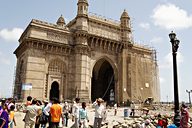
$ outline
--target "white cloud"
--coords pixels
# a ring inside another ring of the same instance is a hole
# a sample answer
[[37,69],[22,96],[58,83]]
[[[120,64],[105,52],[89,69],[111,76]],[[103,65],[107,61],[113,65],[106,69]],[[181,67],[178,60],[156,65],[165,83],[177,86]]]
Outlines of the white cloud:
[[139,26],[144,29],[147,30],[151,29],[150,28],[150,24],[148,23],[140,23]]
[[18,40],[21,35],[23,31],[23,29],[19,28],[14,28],[10,30],[8,29],[1,29],[0,32],[0,38],[1,38],[7,41],[18,41]]
[[159,5],[153,10],[153,14],[152,17],[156,26],[160,26],[161,27],[169,30],[172,29],[183,29],[187,28],[192,27],[192,15],[188,14],[186,10],[184,10],[173,4],[168,3],[168,4]]
[[154,37],[149,41],[152,43],[162,43],[163,42],[163,38],[161,37]]
[[[167,54],[164,58],[164,59],[162,63],[160,63],[160,68],[162,69],[163,67],[163,69],[170,68],[171,68],[173,64],[173,60],[172,53]],[[183,57],[181,53],[179,52],[177,52],[177,61],[178,67],[182,62],[183,64]]]

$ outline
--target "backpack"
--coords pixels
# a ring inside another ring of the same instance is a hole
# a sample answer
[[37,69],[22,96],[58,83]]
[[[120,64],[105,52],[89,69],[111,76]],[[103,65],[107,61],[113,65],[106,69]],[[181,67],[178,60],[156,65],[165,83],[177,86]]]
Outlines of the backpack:
[[42,124],[46,124],[48,122],[48,118],[43,112],[39,117],[39,123]]

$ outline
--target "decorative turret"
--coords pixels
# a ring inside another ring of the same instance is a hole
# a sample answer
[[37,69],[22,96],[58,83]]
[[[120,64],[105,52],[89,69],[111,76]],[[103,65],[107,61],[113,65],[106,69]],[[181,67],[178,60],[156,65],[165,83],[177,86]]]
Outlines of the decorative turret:
[[64,26],[65,25],[65,21],[62,15],[61,15],[57,21],[58,22],[56,22],[58,26]]
[[86,0],[78,0],[78,4],[77,2],[78,8],[78,14],[76,15],[81,16],[87,16],[88,14],[88,1]]
[[126,42],[130,41],[131,35],[131,29],[130,22],[130,18],[126,10],[124,10],[124,12],[122,14],[120,19],[121,23],[121,31],[122,41],[125,42]]
[[76,21],[77,26],[76,24],[76,26],[78,30],[81,30],[88,31],[88,22],[87,24],[88,20],[88,1],[86,0],[78,0],[78,4],[77,2],[78,7]]

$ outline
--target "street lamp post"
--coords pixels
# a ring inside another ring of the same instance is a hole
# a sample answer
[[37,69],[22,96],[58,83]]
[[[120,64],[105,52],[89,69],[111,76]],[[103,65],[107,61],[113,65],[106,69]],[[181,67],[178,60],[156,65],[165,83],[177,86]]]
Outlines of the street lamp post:
[[191,105],[191,100],[190,93],[192,93],[192,90],[186,90],[187,94],[188,92],[189,98],[189,105]]
[[169,35],[170,41],[172,45],[172,49],[173,61],[173,70],[174,86],[174,107],[175,105],[174,110],[175,114],[174,119],[174,123],[178,128],[180,125],[180,121],[179,106],[179,100],[178,87],[177,72],[177,62],[176,58],[177,52],[179,46],[179,42],[181,42],[176,38],[176,34],[172,31]]

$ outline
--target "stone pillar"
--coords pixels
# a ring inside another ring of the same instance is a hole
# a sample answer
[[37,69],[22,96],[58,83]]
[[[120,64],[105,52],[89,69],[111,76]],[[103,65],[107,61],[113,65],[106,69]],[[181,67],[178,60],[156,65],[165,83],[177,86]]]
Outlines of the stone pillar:
[[89,97],[89,92],[91,83],[90,83],[91,78],[90,71],[90,61],[89,52],[87,44],[87,37],[85,35],[81,35],[76,37],[76,43],[77,45],[75,47],[75,79],[76,93],[76,97],[78,97],[82,100],[80,101],[85,101],[89,102],[91,97]]

